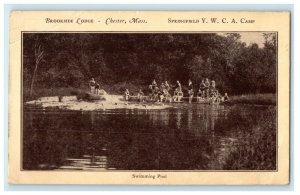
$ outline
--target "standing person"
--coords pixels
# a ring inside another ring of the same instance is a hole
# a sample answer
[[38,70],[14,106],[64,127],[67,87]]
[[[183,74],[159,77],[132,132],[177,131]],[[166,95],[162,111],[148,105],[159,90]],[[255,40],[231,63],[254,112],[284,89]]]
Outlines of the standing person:
[[177,86],[178,92],[177,101],[180,102],[183,96],[182,87],[180,82],[178,80],[177,82]]
[[178,100],[178,88],[176,88],[174,92],[173,99],[174,102],[177,102]]
[[190,93],[190,90],[193,90],[193,85],[191,80],[189,78],[188,87],[188,93]]
[[165,82],[165,87],[167,91],[168,93],[170,89],[170,86],[166,80]]
[[205,83],[205,92],[208,99],[210,96],[209,87],[210,89],[210,83],[208,79],[209,78],[206,78]]
[[143,95],[144,97],[144,94],[141,88],[138,93],[138,99],[141,103],[142,99]]
[[191,97],[191,94],[194,94],[193,89],[192,81],[189,79],[188,82],[188,91],[189,99],[189,103],[191,103],[192,99],[191,99],[193,95]]
[[163,98],[164,100],[164,95],[165,87],[164,83],[161,83],[160,87],[158,89],[158,99],[159,101],[157,102],[162,102]]
[[154,96],[154,90],[152,84],[150,84],[149,87],[149,99],[152,100]]
[[215,103],[217,100],[217,91],[216,90],[212,90],[211,97],[211,103]]
[[155,80],[156,79],[154,79],[151,84],[152,88],[152,93],[151,97],[152,95],[152,100],[154,100],[155,102],[156,94],[156,90],[157,84]]
[[177,87],[178,92],[182,92],[182,89],[181,84],[177,79],[176,89]]
[[160,90],[163,92],[165,90],[165,86],[164,83],[161,83]]
[[183,97],[183,93],[181,89],[179,92],[178,90],[178,102],[180,102]]
[[202,80],[200,84],[200,90],[203,91],[204,91],[206,86],[204,80]]
[[153,87],[151,83],[148,88],[149,88],[150,93],[152,93]]
[[157,84],[155,80],[155,78],[152,83],[152,87],[155,89],[156,86],[157,88]]
[[193,102],[192,101],[193,96],[194,94],[192,81],[189,79],[188,84],[188,89],[189,99],[189,103]]
[[192,101],[194,93],[193,89],[190,89],[189,92],[189,103],[192,103]]
[[90,90],[91,88],[91,93],[94,94],[95,92],[95,87],[96,83],[93,77],[89,82]]
[[124,98],[127,102],[129,100],[130,94],[129,90],[127,89],[126,89],[124,94]]
[[225,102],[229,101],[229,97],[227,93],[226,92],[223,98],[224,103]]
[[158,87],[156,86],[154,90],[154,95],[153,99],[154,101],[158,101],[159,97],[159,91],[160,91]]
[[204,80],[202,80],[200,85],[200,89],[198,89],[202,91],[202,98],[205,98],[205,92],[206,86]]
[[216,84],[214,80],[211,81],[211,86],[213,89],[216,88]]
[[210,95],[210,97],[213,97],[216,92],[216,89],[211,87],[209,91]]
[[95,92],[98,96],[100,93],[100,87],[99,83],[96,83],[95,86]]
[[216,88],[216,102],[219,103],[221,102],[221,97],[219,92]]

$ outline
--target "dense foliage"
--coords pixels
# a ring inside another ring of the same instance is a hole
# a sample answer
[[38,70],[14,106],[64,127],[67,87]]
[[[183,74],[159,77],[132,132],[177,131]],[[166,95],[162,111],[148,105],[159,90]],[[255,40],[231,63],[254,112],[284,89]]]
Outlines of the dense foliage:
[[[77,87],[84,88],[88,86],[88,82],[92,76],[108,91],[119,92],[110,89],[115,89],[117,85],[125,87],[135,86],[147,86],[154,79],[160,82],[167,80],[173,85],[179,79],[183,86],[187,85],[188,79],[192,80],[196,89],[197,89],[202,79],[209,78],[215,80],[220,91],[233,94],[250,93],[276,93],[276,74],[277,52],[276,34],[264,33],[265,40],[264,47],[260,48],[257,44],[247,45],[241,41],[239,33],[228,33],[224,36],[214,33],[200,34],[132,33],[33,33],[23,33],[23,69],[24,87],[28,89],[32,81],[35,67],[37,67],[34,85],[34,89],[48,88]],[[37,66],[34,52],[37,47],[42,48],[43,58]]]

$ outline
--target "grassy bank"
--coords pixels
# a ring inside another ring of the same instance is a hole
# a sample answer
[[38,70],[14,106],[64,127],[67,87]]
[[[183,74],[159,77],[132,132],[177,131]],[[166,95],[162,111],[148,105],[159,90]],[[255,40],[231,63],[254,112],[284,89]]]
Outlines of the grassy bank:
[[[226,170],[276,170],[276,148],[277,144],[276,139],[276,108],[270,107],[266,112],[262,112],[254,113],[254,115],[239,115],[239,123],[240,125],[244,124],[246,126],[236,126],[237,129],[231,131],[240,132],[233,135],[242,140],[238,146],[234,146],[230,148],[231,151],[223,168]],[[236,117],[228,120],[237,120]],[[244,137],[245,139],[241,138]]]
[[248,104],[265,105],[276,105],[276,94],[245,94],[247,95],[243,95],[231,96],[230,99],[230,103],[233,104]]

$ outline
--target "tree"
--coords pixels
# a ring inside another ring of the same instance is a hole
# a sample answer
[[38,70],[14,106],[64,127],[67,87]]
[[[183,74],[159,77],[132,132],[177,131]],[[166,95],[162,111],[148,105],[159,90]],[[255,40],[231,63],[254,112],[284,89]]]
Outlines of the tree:
[[34,82],[35,78],[38,67],[44,56],[44,51],[42,47],[41,43],[37,42],[39,41],[37,40],[34,49],[35,47],[34,52],[35,62],[35,66],[31,82],[30,93],[31,98],[33,94],[33,90]]
[[[24,89],[30,89],[31,96],[34,88],[81,87],[86,87],[89,79],[93,77],[102,84],[113,90],[119,88],[114,85],[125,85],[130,84],[138,86],[147,86],[155,78],[158,82],[169,81],[171,85],[179,79],[183,84],[187,83],[188,79],[192,79],[194,86],[198,87],[202,79],[207,78],[216,81],[219,91],[234,94],[259,92],[264,93],[276,92],[277,35],[273,33],[264,33],[265,43],[262,48],[254,44],[248,46],[240,40],[240,33],[228,33],[224,34],[210,33],[135,33],[23,33],[23,67]],[[47,62],[41,66],[42,61]],[[44,51],[48,52],[44,56]]]
[[266,80],[263,87],[263,90],[267,92],[272,92],[272,93],[276,92],[276,75],[277,55],[277,37],[276,33],[264,33],[264,37],[265,39],[263,53],[264,51],[264,57],[263,61],[264,65],[264,69]]

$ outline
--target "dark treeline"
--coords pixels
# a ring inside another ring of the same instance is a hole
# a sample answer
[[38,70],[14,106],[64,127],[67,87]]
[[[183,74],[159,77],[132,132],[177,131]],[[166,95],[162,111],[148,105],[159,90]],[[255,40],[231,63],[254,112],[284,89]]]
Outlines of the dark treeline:
[[228,92],[232,94],[253,93],[276,93],[276,67],[277,51],[276,34],[264,33],[265,42],[262,48],[255,44],[247,45],[240,41],[239,33],[227,33],[225,37],[214,33],[204,34],[152,34],[138,33],[134,34],[116,33],[33,33],[24,33],[23,38],[23,67],[24,87],[29,89],[34,82],[34,89],[45,88],[77,87],[84,88],[88,86],[88,82],[92,76],[104,86],[128,85],[147,86],[155,79],[160,82],[167,80],[173,85],[178,79],[184,87],[190,78],[193,82],[196,91],[202,79],[208,78],[216,81],[217,87],[221,92]]

